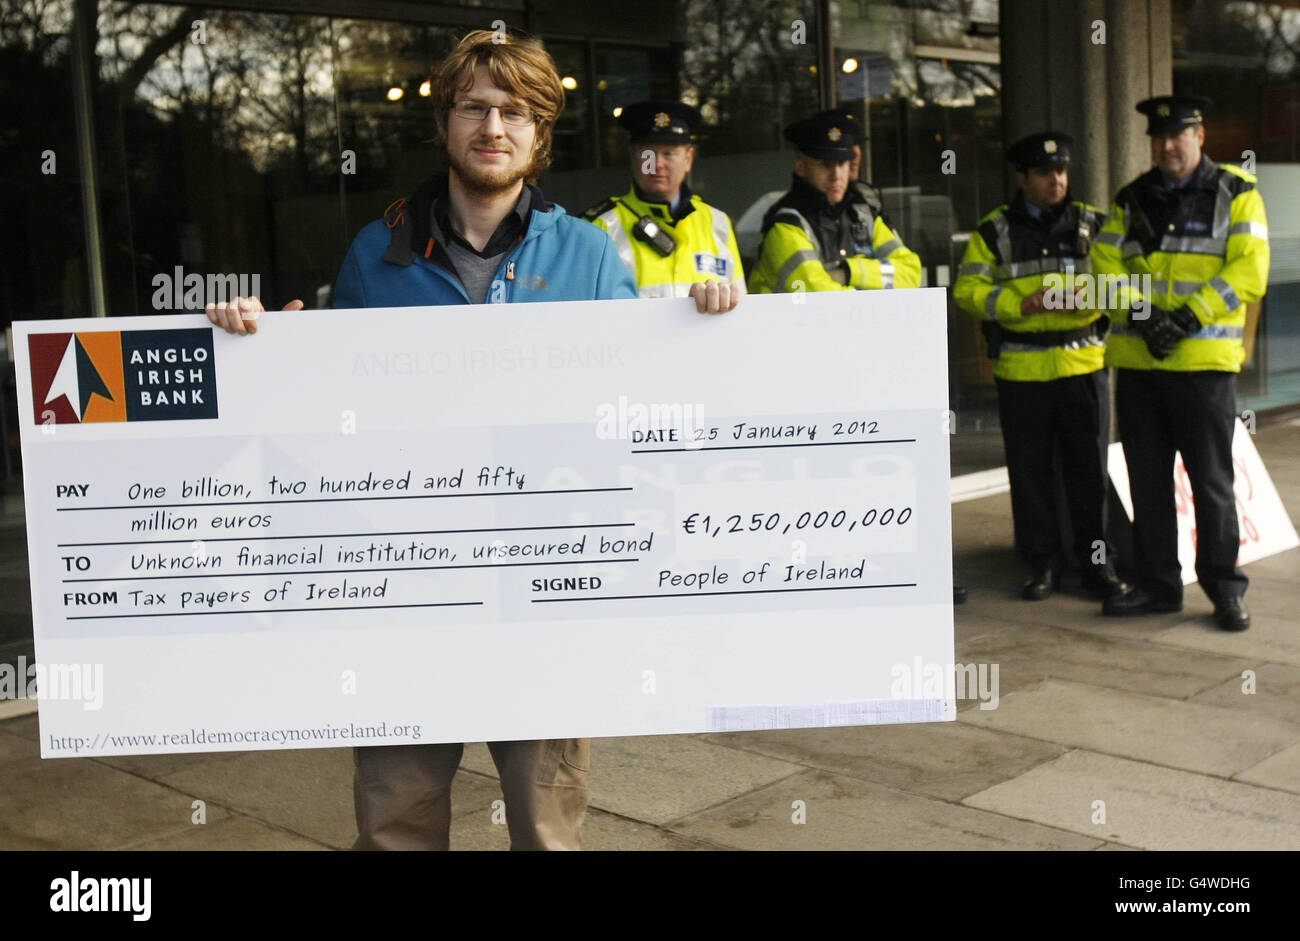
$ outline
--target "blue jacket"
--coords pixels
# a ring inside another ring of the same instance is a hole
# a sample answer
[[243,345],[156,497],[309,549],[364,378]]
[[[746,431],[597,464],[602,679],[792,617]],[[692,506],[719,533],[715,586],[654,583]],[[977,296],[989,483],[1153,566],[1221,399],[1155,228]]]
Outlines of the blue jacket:
[[[334,285],[334,309],[464,304],[471,302],[459,279],[433,259],[446,257],[428,234],[431,202],[444,184],[443,176],[434,176],[420,186],[410,200],[399,199],[390,206],[384,217],[367,224],[353,241]],[[487,293],[487,303],[563,301],[638,297],[635,281],[607,234],[579,218],[569,216],[562,207],[546,202],[539,189],[531,188],[530,219],[522,240],[505,256]]]

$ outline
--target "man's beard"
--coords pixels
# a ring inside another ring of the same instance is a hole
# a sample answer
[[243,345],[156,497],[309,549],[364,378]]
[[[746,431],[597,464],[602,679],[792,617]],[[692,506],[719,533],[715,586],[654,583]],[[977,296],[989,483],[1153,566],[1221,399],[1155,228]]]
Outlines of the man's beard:
[[448,152],[449,165],[455,172],[460,183],[466,191],[479,196],[493,196],[511,189],[528,174],[529,165],[521,167],[512,166],[495,169],[472,168],[464,163],[459,157]]

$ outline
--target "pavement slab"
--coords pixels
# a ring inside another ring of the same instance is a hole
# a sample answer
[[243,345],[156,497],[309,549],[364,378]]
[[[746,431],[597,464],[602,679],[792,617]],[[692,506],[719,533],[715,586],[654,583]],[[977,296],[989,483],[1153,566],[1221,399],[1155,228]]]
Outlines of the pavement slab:
[[1300,667],[1283,664],[1254,662],[1247,668],[1254,671],[1254,693],[1245,692],[1247,681],[1240,673],[1220,684],[1191,697],[1191,701],[1216,706],[1235,709],[1250,715],[1264,715],[1300,725]]
[[1019,774],[1064,752],[1061,746],[955,722],[806,730],[793,734],[774,732],[742,732],[708,736],[718,744],[877,783],[901,791],[954,801]]
[[1214,653],[1296,665],[1300,665],[1300,632],[1297,628],[1297,618],[1294,613],[1287,615],[1269,615],[1252,610],[1251,627],[1243,632],[1229,632],[1218,630],[1209,617],[1184,622],[1160,632],[1152,638],[1158,643]]
[[696,851],[726,849],[727,847],[702,840],[684,837],[661,827],[651,825],[599,810],[590,810],[583,826],[583,846],[585,850],[604,851]]
[[243,815],[228,815],[214,822],[211,817],[205,825],[193,825],[166,836],[151,838],[126,848],[137,850],[197,851],[204,850],[229,851],[265,851],[280,850],[323,851],[331,848],[322,844]]
[[[601,738],[592,740],[592,765],[589,781],[591,806],[643,822],[662,824],[729,799],[799,771],[799,765],[718,746],[694,735]],[[497,773],[485,745],[467,745],[462,767],[495,777]]]
[[1047,680],[1032,688],[1007,695],[996,710],[968,710],[959,714],[958,721],[1076,747],[1227,777],[1252,766],[1281,749],[1300,741],[1300,727],[1271,717],[1245,717],[1235,710],[1058,680]]
[[[73,849],[109,850],[173,834],[190,825],[192,796],[85,758],[41,759],[34,740],[25,741],[13,735],[0,738],[0,770],[5,784],[0,790],[0,847],[13,850]],[[208,819],[212,824],[222,821],[229,812],[209,807]]]
[[1279,752],[1259,763],[1235,775],[1234,779],[1300,794],[1300,743]]
[[1208,656],[1204,653],[1136,642],[1130,638],[1096,633],[1085,633],[1050,627],[1029,626],[973,639],[960,646],[961,663],[999,664],[999,691],[1004,695],[1051,678],[1183,699],[1230,678],[1255,665],[1257,661],[1229,656]]
[[[1013,779],[965,799],[966,805],[1129,846],[1153,850],[1300,850],[1300,795],[1078,749]],[[1105,822],[1092,823],[1099,810],[1095,802],[1104,801]]]
[[[859,779],[810,769],[711,809],[674,822],[673,832],[747,850],[906,850],[929,849],[971,850],[1052,849],[1085,850],[1097,847],[1102,841],[994,813],[979,812],[956,804],[903,793]],[[802,809],[805,823],[793,822]]]
[[237,753],[236,758],[184,767],[161,774],[157,780],[205,802],[222,806],[328,846],[346,849],[356,838],[352,785],[353,769],[352,749],[331,748]]

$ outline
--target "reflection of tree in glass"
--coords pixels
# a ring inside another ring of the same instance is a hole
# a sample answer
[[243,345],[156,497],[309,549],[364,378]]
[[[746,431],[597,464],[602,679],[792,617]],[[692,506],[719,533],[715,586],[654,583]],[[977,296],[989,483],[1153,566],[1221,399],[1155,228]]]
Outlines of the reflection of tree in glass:
[[[430,26],[416,26],[360,20],[334,20],[331,27],[335,47],[334,70],[340,145],[355,150],[358,156],[359,189],[411,188],[431,171],[432,145],[428,143],[436,134],[431,100],[421,95],[420,85],[432,76],[442,58],[452,49],[464,30]],[[402,88],[403,95],[396,103],[388,99],[388,90],[394,87]]]
[[919,62],[915,75],[916,83],[915,94],[919,99],[946,107],[967,107],[974,104],[976,98],[996,95],[1001,91],[1000,70],[997,65],[953,60],[938,61],[926,59]]
[[[68,62],[71,0],[0,0],[0,101],[4,101],[0,136],[0,220],[0,326],[16,318],[78,316],[88,313],[80,218],[81,203],[77,175],[76,144],[71,112],[71,73]],[[53,153],[55,174],[42,173],[46,153]]]
[[[100,53],[116,65],[119,100],[148,108],[161,120],[176,120],[205,135],[213,147],[241,152],[256,173],[281,171],[294,191],[310,190],[312,178],[332,180],[336,167],[328,19],[317,17],[212,11],[190,6],[177,13],[174,7],[149,4],[115,4],[101,27]],[[202,19],[202,43],[193,23]]]
[[[810,67],[815,65],[817,26],[809,5],[783,0],[684,0],[681,6],[687,44],[682,54],[680,75],[682,99],[697,105],[712,127],[708,130],[708,153],[716,154],[780,148],[782,126],[817,109],[817,77]],[[805,20],[805,45],[792,43],[792,22]]]
[[1201,63],[1245,70],[1273,80],[1295,76],[1300,69],[1300,10],[1277,5],[1256,3],[1218,3],[1192,2],[1186,8],[1186,25],[1181,37],[1175,36],[1175,44],[1195,53]]
[[0,48],[8,54],[21,53],[35,63],[48,66],[65,60],[67,35],[72,18],[70,0],[0,0]]

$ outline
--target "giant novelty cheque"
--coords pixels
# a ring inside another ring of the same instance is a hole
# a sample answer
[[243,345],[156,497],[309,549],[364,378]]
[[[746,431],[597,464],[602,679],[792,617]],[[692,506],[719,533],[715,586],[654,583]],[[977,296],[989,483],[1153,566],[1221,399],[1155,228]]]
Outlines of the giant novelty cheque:
[[86,679],[81,691],[51,684],[38,700],[43,757],[611,736],[949,720],[956,716],[950,691],[928,680],[953,663],[945,295],[935,290],[752,296],[726,316],[701,316],[687,299],[265,313],[256,336],[227,336],[198,315],[15,323],[36,657],[48,676]]

